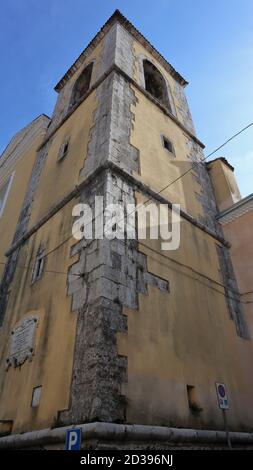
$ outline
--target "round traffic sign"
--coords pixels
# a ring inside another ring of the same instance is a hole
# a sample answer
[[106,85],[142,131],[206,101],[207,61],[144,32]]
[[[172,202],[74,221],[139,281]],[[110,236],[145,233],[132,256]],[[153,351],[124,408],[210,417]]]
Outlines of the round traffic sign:
[[218,392],[221,397],[224,398],[226,394],[225,387],[221,384],[219,384],[218,388]]

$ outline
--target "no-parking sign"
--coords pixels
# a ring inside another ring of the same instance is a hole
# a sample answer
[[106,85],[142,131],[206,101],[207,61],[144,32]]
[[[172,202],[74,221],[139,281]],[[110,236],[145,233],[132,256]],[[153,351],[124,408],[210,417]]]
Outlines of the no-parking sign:
[[218,402],[220,408],[226,410],[224,409],[229,409],[227,393],[225,384],[217,382],[215,383],[216,387]]

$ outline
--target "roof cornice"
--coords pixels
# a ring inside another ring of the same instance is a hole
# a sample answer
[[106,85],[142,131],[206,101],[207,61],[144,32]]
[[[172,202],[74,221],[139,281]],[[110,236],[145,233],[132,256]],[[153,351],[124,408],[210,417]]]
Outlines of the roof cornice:
[[182,86],[186,86],[188,83],[174,68],[157,50],[135,27],[127,18],[123,16],[119,10],[115,10],[115,11],[112,15],[103,26],[76,60],[57,84],[54,89],[57,93],[63,88],[65,84],[73,75],[79,67],[89,55],[92,51],[103,38],[110,28],[117,22],[118,22],[139,42],[148,50],[160,63]]
[[240,217],[250,211],[253,210],[253,193],[248,196],[242,199],[230,207],[230,208],[226,209],[219,214],[217,218],[222,225],[225,225]]
[[[11,140],[9,144],[1,156],[0,161],[0,166],[1,170],[0,177],[0,184],[11,170],[12,171],[16,164],[26,153],[31,147],[38,138],[39,136],[44,137],[50,120],[46,115],[40,115],[23,129],[16,134]],[[14,140],[17,136],[18,138],[17,142],[14,142]],[[12,147],[12,143],[16,144]]]
[[217,161],[221,161],[224,164],[233,172],[234,172],[234,168],[228,161],[225,157],[218,157],[214,159],[207,162],[206,163],[207,167],[212,165],[213,163]]

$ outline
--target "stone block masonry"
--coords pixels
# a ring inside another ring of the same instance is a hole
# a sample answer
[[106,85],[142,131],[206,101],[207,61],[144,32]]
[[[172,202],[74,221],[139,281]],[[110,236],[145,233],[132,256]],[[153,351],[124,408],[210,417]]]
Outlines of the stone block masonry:
[[[178,82],[170,89],[176,104],[172,114],[145,89],[145,79],[135,74],[138,61],[133,46],[136,39],[130,26],[126,30],[123,23],[115,22],[107,29],[97,50],[90,46],[71,72],[63,80],[51,125],[39,151],[18,223],[0,291],[0,325],[3,320],[11,284],[17,266],[21,245],[37,230],[57,212],[67,210],[66,203],[78,197],[78,202],[87,204],[94,209],[96,196],[103,196],[104,206],[116,204],[136,206],[136,191],[156,202],[168,203],[163,196],[145,184],[140,171],[139,150],[130,142],[135,124],[135,111],[137,106],[144,106],[140,111],[145,112],[145,104],[137,102],[137,89],[152,104],[154,113],[163,113],[164,125],[178,126],[178,140],[182,139],[182,148],[187,137],[188,154],[193,176],[199,184],[198,193],[191,195],[199,200],[201,213],[197,221],[191,214],[181,212],[182,217],[208,237],[212,237],[213,247],[215,242],[223,244],[218,250],[218,255],[223,283],[226,289],[228,312],[235,323],[237,335],[247,337],[239,295],[230,300],[230,289],[236,291],[237,287],[227,247],[222,235],[222,231],[216,218],[217,210],[214,194],[203,159],[202,145],[195,136],[191,118],[181,85],[183,81],[170,66],[166,68]],[[170,287],[168,281],[148,271],[147,256],[138,249],[137,227],[133,240],[126,239],[98,239],[73,241],[68,263],[67,286],[59,295],[70,297],[71,309],[67,306],[66,317],[71,321],[76,316],[75,344],[71,381],[70,390],[65,391],[66,400],[60,404],[56,403],[53,412],[48,419],[49,425],[64,426],[95,421],[107,423],[106,427],[126,422],[126,410],[127,398],[124,394],[127,389],[128,373],[128,357],[119,353],[117,342],[118,334],[128,336],[128,324],[124,308],[131,309],[138,316],[139,295],[149,295],[149,285],[170,297]],[[51,140],[76,108],[70,109],[69,104],[75,80],[89,61],[94,61],[90,87],[86,94],[76,103],[76,107],[84,103],[84,113],[87,112],[85,101],[89,93],[94,93],[92,124],[89,133],[89,140],[82,163],[77,167],[77,177],[60,202],[52,201],[52,205],[32,230],[28,223],[38,184],[47,190],[47,182],[41,181],[42,170],[46,160]],[[160,64],[166,64],[160,56],[153,51]],[[175,310],[184,310],[179,302]],[[69,396],[68,409],[61,410],[66,405]],[[52,420],[59,411],[56,423]],[[214,276],[218,268],[214,263]],[[145,45],[142,39],[138,35],[138,40]],[[156,135],[160,135],[159,124]],[[59,236],[59,245],[63,239]],[[151,52],[151,45],[146,51]],[[149,151],[148,145],[144,153]]]
[[117,73],[113,71],[104,81],[97,91],[98,106],[95,114],[94,123],[90,133],[90,138],[84,167],[81,171],[81,177],[86,177],[107,161],[114,163],[129,172],[139,172],[139,155],[138,151],[134,146],[130,144],[130,136],[133,123],[134,117],[131,111],[131,106],[136,104],[136,98],[132,89],[127,80]]
[[244,310],[240,300],[240,295],[238,286],[234,272],[232,263],[228,249],[217,244],[217,251],[220,267],[220,272],[221,280],[225,286],[225,294],[226,302],[230,318],[234,321],[236,329],[238,335],[245,339],[249,339],[249,333],[247,325],[245,319],[244,314]]
[[[27,230],[33,202],[38,185],[40,181],[41,174],[47,157],[48,149],[50,143],[48,142],[38,153],[32,172],[28,187],[22,207],[12,243],[14,244],[23,237]],[[20,247],[12,253],[8,258],[0,286],[0,327],[4,320],[4,318],[8,300],[8,294],[10,286],[14,276],[19,256]]]
[[[79,261],[74,263],[69,269],[68,282],[68,292],[72,297],[72,309],[77,311],[78,318],[70,399],[70,409],[59,413],[59,424],[77,423],[81,421],[105,420],[109,422],[124,422],[126,398],[122,394],[122,386],[127,380],[127,357],[118,355],[117,348],[117,333],[127,333],[127,319],[123,312],[123,306],[138,310],[138,293],[148,294],[148,284],[169,293],[169,287],[168,282],[148,272],[146,255],[138,251],[137,235],[135,240],[83,240],[77,242],[72,248],[72,255],[79,253]],[[125,180],[107,170],[98,179],[93,181],[81,194],[80,201],[94,207],[95,196],[104,195],[104,205],[115,203],[135,204],[135,191]],[[80,274],[81,278],[76,279],[72,274]]]

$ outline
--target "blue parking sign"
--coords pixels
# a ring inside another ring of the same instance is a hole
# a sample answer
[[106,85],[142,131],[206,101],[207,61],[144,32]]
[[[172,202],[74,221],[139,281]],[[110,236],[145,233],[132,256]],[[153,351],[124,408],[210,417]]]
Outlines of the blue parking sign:
[[66,444],[65,449],[68,450],[80,450],[81,448],[81,428],[74,428],[66,431]]

